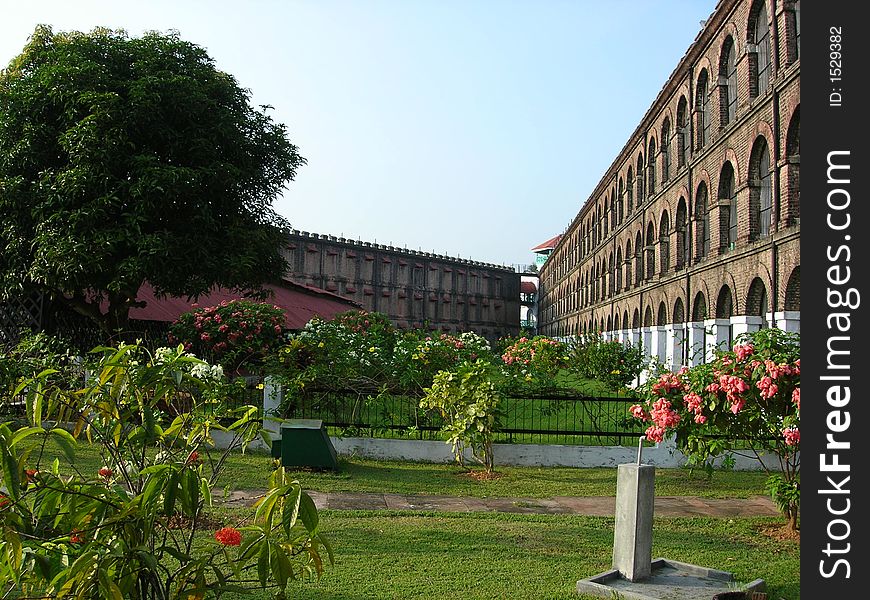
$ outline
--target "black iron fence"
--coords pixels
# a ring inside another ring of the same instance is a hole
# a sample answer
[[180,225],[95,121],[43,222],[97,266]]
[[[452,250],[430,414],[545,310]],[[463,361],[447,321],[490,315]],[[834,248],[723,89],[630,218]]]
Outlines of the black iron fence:
[[[507,397],[501,404],[500,426],[494,441],[501,443],[573,444],[582,445],[633,445],[646,427],[630,415],[629,408],[638,400],[624,397]],[[440,431],[444,421],[436,411],[420,409],[418,399],[402,396],[382,395],[377,397],[329,392],[321,392],[304,396],[285,403],[282,418],[321,419],[332,434],[409,439],[442,439]]]

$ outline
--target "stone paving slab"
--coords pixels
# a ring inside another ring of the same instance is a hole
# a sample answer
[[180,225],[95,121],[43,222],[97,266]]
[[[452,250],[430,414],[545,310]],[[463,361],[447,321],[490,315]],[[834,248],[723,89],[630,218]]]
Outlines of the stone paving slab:
[[[464,512],[500,512],[526,514],[570,514],[612,517],[615,512],[615,497],[578,497],[558,496],[551,498],[484,498],[374,493],[341,493],[308,491],[318,510],[386,510]],[[727,498],[723,499],[676,496],[656,496],[654,510],[655,516],[674,517],[712,516],[727,517],[778,516],[779,512],[772,500],[763,496],[755,496],[744,499]],[[224,500],[221,492],[216,490],[214,496],[215,500],[231,506],[251,505],[265,494],[265,490],[233,491]]]

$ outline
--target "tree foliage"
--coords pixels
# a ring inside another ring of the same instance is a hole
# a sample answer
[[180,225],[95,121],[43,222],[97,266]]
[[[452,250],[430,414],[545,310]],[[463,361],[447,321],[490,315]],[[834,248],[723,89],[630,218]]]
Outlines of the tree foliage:
[[279,250],[289,225],[270,205],[304,161],[288,138],[285,126],[250,104],[250,94],[230,74],[220,71],[203,48],[181,39],[177,32],[151,32],[137,38],[120,31],[97,29],[89,33],[59,32],[39,25],[21,54],[0,72],[0,213],[0,299],[36,289],[50,294],[97,322],[107,332],[124,327],[140,286],[147,280],[159,295],[198,296],[216,285],[234,289],[253,289],[282,274],[285,264]]

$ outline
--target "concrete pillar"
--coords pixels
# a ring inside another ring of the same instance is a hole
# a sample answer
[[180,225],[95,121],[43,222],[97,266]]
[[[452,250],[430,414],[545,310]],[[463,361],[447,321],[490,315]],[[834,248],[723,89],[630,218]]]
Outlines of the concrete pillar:
[[673,371],[679,370],[683,365],[683,349],[686,332],[685,326],[682,323],[678,324],[670,324],[666,326],[666,365]]
[[706,331],[702,320],[695,322],[691,322],[687,324],[688,342],[688,366],[696,366],[705,362],[706,354]]
[[739,334],[750,333],[760,330],[764,323],[764,319],[759,316],[735,316],[730,319],[733,335],[735,340]]
[[711,362],[715,357],[715,350],[726,350],[730,349],[731,342],[730,337],[730,326],[731,324],[729,319],[708,319],[704,321],[704,326],[708,334],[707,338],[706,355],[707,362]]
[[667,363],[667,331],[666,326],[656,326],[652,328],[652,344],[653,356],[655,356],[660,363]]
[[778,311],[774,313],[768,313],[769,321],[775,323],[777,328],[781,329],[784,331],[798,333],[800,332],[800,311]]
[[647,358],[653,356],[653,343],[652,336],[653,332],[651,327],[643,327],[641,330],[641,336],[643,347],[644,353]]
[[647,578],[651,575],[652,551],[652,533],[654,506],[654,484],[655,466],[640,464],[618,464],[613,556],[613,568],[619,571],[623,577],[633,582]]
[[641,329],[632,329],[628,331],[628,342],[636,347],[640,343],[641,339]]

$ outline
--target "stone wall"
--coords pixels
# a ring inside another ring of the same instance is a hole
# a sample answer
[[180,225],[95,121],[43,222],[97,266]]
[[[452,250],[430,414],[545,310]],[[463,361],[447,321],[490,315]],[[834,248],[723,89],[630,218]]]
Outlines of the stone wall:
[[285,255],[290,266],[288,276],[298,282],[315,286],[356,301],[367,310],[386,314],[399,328],[427,328],[434,331],[453,332],[473,331],[493,340],[501,336],[518,334],[520,313],[520,274],[509,267],[332,236],[294,230],[289,239]]

